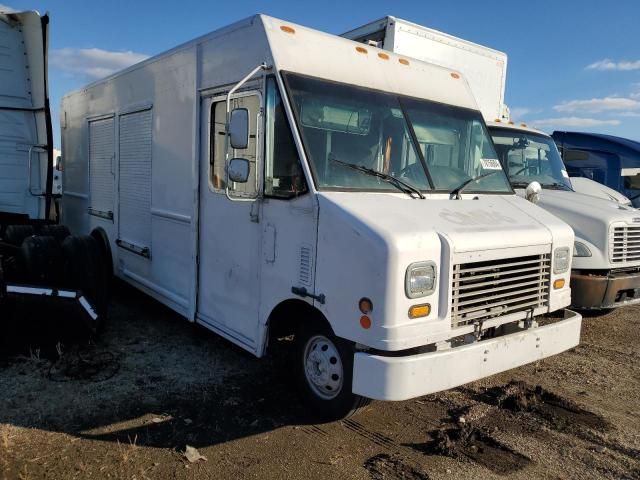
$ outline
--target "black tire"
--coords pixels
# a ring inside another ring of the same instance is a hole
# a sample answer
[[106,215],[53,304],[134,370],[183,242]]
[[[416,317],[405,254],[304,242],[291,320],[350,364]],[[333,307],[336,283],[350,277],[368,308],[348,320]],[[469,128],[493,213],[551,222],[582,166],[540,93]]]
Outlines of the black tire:
[[103,266],[106,277],[107,299],[110,300],[113,289],[113,280],[114,276],[112,251],[108,236],[105,230],[101,227],[97,227],[92,231],[90,235],[97,243],[100,249]]
[[[304,400],[322,420],[331,421],[341,419],[355,414],[358,410],[369,404],[372,400],[352,393],[352,385],[354,348],[352,343],[335,336],[329,327],[321,321],[310,321],[302,326],[296,335],[294,353],[294,364],[297,386]],[[308,371],[307,361],[317,351],[316,366],[317,375]]]
[[8,243],[17,247],[21,246],[26,238],[34,235],[35,233],[33,226],[29,225],[9,225],[6,229],[4,235],[4,241]]
[[90,302],[98,315],[100,323],[106,318],[109,298],[108,293],[108,284],[109,278],[106,271],[101,249],[97,241],[92,236],[69,236],[63,242],[61,247],[67,273],[67,282],[68,286],[83,293]]
[[42,235],[54,237],[58,243],[62,244],[62,243],[67,237],[71,235],[69,229],[64,225],[44,225],[40,230],[40,234]]
[[62,256],[59,244],[53,237],[47,236],[31,236],[24,239],[21,247],[26,277],[25,280],[29,283],[46,286],[59,286],[62,281],[63,267]]

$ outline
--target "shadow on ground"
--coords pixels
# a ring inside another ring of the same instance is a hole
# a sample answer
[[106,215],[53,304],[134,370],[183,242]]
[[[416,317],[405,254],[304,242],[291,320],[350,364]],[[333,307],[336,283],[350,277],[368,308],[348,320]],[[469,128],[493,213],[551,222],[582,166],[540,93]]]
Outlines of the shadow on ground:
[[110,316],[102,335],[92,338],[83,322],[52,310],[33,309],[26,305],[18,306],[12,319],[4,319],[0,358],[0,387],[4,393],[0,399],[0,423],[65,433],[82,438],[162,448],[184,448],[185,444],[204,447],[272,430],[282,426],[318,423],[300,404],[288,375],[291,370],[282,365],[285,356],[281,354],[272,359],[260,360],[200,327],[195,326],[148,297],[123,284],[117,284]]

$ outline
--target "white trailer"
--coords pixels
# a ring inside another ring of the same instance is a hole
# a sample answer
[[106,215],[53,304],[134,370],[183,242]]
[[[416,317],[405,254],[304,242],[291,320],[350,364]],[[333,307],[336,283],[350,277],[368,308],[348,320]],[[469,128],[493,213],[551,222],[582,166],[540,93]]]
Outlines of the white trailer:
[[48,96],[47,69],[48,15],[41,16],[34,11],[8,13],[0,11],[0,98],[0,224],[9,216],[33,219],[47,219],[50,205],[52,201],[53,157],[52,131]]
[[468,80],[490,129],[501,162],[518,194],[524,197],[526,187],[533,181],[540,183],[543,189],[538,204],[572,226],[577,237],[573,250],[574,259],[572,277],[572,307],[583,309],[608,309],[640,302],[640,216],[635,209],[594,196],[588,185],[584,186],[590,193],[584,194],[576,192],[552,138],[543,132],[510,122],[504,100],[504,81],[506,77],[506,55],[486,47],[393,17],[387,17],[351,31],[344,35],[364,43],[374,41],[390,51],[452,68],[462,73]]
[[[563,222],[514,194],[499,165],[482,117],[464,79],[453,71],[260,14],[208,34],[65,96],[61,108],[64,179],[63,217],[77,234],[103,227],[112,243],[115,274],[185,316],[262,358],[277,339],[295,335],[296,353],[291,366],[308,401],[322,413],[333,418],[348,414],[368,399],[401,400],[443,390],[561,352],[578,344],[582,316],[564,309],[570,302],[569,275],[574,232]],[[538,318],[551,313],[555,321],[539,327]]]
[[7,12],[0,4],[0,322],[10,321],[17,297],[46,299],[45,309],[52,303],[73,303],[89,321],[89,326],[93,331],[106,312],[109,272],[106,267],[110,264],[108,244],[101,230],[94,231],[92,236],[70,238],[68,228],[56,224],[59,198],[61,193],[58,182],[60,172],[54,168],[52,130],[48,93],[47,62],[49,17],[35,11]]

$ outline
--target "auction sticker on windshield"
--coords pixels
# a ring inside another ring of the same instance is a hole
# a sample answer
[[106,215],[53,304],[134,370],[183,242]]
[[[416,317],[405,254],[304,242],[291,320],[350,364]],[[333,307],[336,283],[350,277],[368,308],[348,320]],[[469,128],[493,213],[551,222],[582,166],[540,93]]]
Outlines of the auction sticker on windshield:
[[484,170],[501,170],[501,165],[498,159],[487,159],[481,158],[480,161],[481,165]]

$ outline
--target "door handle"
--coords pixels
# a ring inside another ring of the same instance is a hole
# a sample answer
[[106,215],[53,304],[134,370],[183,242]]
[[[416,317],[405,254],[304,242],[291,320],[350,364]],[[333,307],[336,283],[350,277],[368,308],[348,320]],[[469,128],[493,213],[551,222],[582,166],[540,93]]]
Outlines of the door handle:
[[306,288],[304,287],[292,287],[291,290],[293,294],[303,297],[308,297],[313,299],[317,301],[322,304],[324,304],[326,300],[326,298],[324,294],[315,295],[308,292]]

